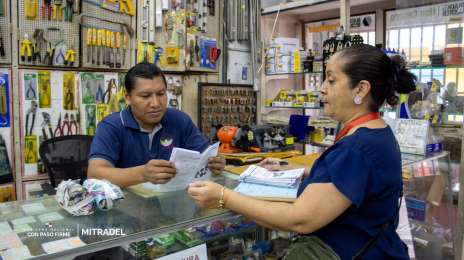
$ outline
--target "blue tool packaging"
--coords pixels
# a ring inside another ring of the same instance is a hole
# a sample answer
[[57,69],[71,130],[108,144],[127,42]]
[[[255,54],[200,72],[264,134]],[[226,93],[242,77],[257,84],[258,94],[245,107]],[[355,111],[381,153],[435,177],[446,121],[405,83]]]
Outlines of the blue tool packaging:
[[0,127],[10,127],[10,120],[9,91],[9,87],[8,74],[4,73],[0,73]]

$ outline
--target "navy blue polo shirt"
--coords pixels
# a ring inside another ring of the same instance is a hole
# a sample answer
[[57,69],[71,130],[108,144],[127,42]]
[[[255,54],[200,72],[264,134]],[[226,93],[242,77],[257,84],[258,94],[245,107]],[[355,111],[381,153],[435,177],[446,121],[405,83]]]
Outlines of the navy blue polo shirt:
[[387,259],[409,259],[407,248],[403,243],[396,232],[398,218],[397,213],[399,197],[403,186],[402,175],[401,156],[399,146],[390,127],[379,129],[359,128],[351,135],[345,137],[325,151],[315,163],[311,169],[310,175],[303,180],[298,194],[302,193],[307,186],[313,183],[333,183],[341,193],[352,202],[351,206],[343,213],[330,223],[311,234],[317,236],[326,243],[339,255],[342,260],[350,260],[380,229],[384,224],[394,220],[394,224],[389,226],[367,252],[363,259],[374,259],[378,260]]
[[209,144],[207,139],[194,124],[188,115],[179,110],[168,108],[160,123],[155,128],[152,133],[152,138],[150,138],[150,133],[142,129],[134,118],[130,108],[127,108],[120,112],[111,114],[98,124],[97,130],[92,143],[89,156],[90,159],[103,159],[111,163],[114,167],[121,168],[126,168],[138,166],[146,164],[150,159],[160,159],[169,160],[173,148],[176,147],[193,150],[201,152],[207,148]]

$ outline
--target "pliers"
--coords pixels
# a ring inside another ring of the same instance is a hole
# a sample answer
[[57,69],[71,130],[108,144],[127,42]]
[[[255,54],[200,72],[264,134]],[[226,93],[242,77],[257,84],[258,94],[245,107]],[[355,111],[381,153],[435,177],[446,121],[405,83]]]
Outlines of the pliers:
[[[38,106],[37,102],[33,100],[32,102],[31,100],[31,106],[28,110],[26,114],[26,136],[32,135],[32,132],[34,127],[36,114]],[[30,116],[32,113],[32,120],[30,128],[29,127],[29,122]]]
[[47,125],[50,134],[50,138],[52,138],[54,137],[52,128],[51,123],[51,118],[50,114],[46,112],[42,112],[43,119],[42,128],[42,134],[44,138],[44,140],[47,140],[48,138],[45,128]]
[[72,79],[66,83],[66,92],[64,102],[64,109],[69,110],[73,110],[74,108],[74,95],[72,89],[73,85],[72,84]]
[[45,19],[50,20],[51,18],[52,11],[51,0],[43,0],[42,9],[42,18]]
[[74,0],[66,0],[66,6],[64,10],[64,20],[70,22],[72,22],[73,18],[73,14],[74,10],[73,11]]
[[36,99],[36,91],[33,86],[33,81],[31,80],[28,82],[28,86],[26,92],[26,99],[31,100]]
[[96,95],[95,97],[96,103],[104,103],[104,95],[103,90],[101,84],[99,84],[97,88]]

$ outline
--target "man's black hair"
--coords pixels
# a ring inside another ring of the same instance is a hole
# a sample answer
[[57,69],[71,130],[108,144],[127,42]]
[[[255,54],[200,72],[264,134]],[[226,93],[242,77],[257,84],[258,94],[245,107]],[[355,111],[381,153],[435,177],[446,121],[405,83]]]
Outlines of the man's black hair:
[[129,93],[134,89],[136,81],[137,78],[152,79],[156,77],[160,77],[161,76],[165,85],[166,88],[167,86],[166,80],[164,74],[160,68],[154,64],[143,62],[144,63],[139,63],[137,64],[128,71],[125,77],[125,88],[127,93]]

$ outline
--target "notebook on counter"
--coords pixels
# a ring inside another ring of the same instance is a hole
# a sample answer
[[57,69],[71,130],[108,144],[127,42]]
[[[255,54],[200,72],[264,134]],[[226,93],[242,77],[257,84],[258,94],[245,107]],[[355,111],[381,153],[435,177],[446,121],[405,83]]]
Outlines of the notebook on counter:
[[304,172],[304,168],[281,171],[270,171],[264,168],[252,164],[240,177],[240,183],[234,190],[234,191],[263,200],[279,201],[290,202],[296,200],[299,186]]

